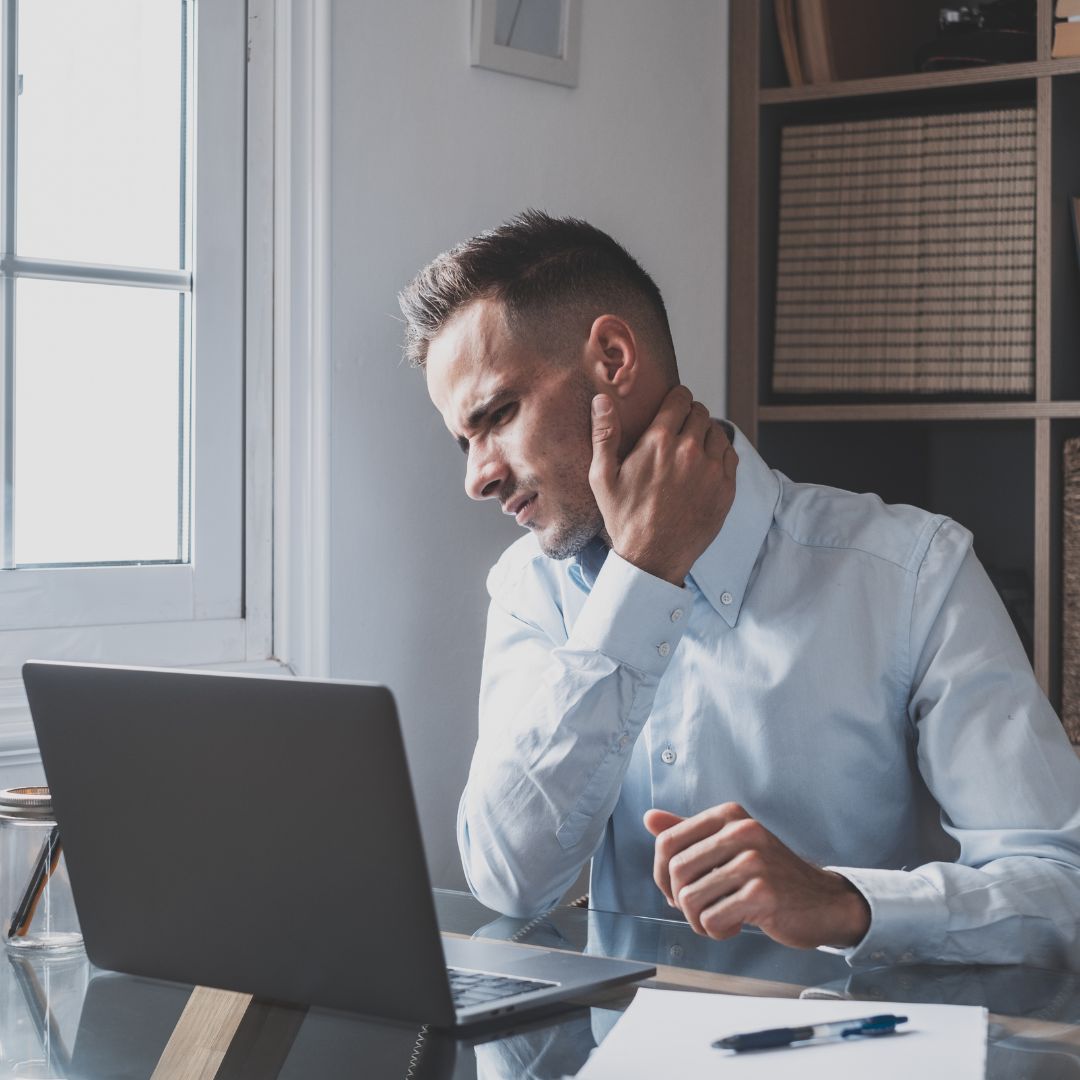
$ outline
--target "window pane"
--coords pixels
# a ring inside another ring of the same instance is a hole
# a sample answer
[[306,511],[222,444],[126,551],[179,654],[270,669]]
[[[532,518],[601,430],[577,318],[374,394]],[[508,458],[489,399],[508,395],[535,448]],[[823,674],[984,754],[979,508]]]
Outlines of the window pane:
[[181,0],[108,0],[102,4],[76,0],[22,0],[19,6],[19,71],[23,81],[18,103],[17,251],[22,256],[172,269],[181,266],[182,70],[184,59]]
[[182,553],[181,484],[180,358],[183,298],[170,291],[19,279],[16,292],[15,391],[14,559],[17,565],[105,561],[177,560]]

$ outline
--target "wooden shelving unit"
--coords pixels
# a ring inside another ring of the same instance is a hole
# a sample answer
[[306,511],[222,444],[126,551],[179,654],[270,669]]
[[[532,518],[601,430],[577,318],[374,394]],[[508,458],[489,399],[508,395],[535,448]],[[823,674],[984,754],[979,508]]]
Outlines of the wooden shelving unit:
[[[798,87],[788,87],[777,34],[772,0],[741,0],[731,5],[729,237],[729,416],[760,449],[768,462],[794,479],[876,491],[889,502],[909,502],[952,516],[974,531],[977,551],[985,564],[1022,571],[1031,582],[1034,604],[1032,660],[1037,677],[1058,709],[1061,690],[1062,443],[1080,432],[1080,278],[1068,207],[1069,197],[1080,194],[1080,60],[1050,60],[1053,0],[1039,0],[1036,56],[1029,62],[932,73],[914,73]],[[783,125],[977,107],[1024,105],[1036,108],[1036,171],[1035,390],[1030,398],[870,399],[776,396],[771,389],[780,131]]]

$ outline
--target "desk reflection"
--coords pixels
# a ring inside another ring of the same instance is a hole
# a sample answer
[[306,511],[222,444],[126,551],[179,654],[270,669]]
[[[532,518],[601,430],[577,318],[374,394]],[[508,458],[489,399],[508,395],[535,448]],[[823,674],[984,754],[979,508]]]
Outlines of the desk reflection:
[[[176,1059],[178,1040],[192,1043],[183,1059],[189,1071],[169,1072],[169,1076],[216,1076],[216,1080],[329,1080],[360,1075],[378,1080],[554,1080],[577,1073],[632,999],[632,987],[573,1003],[572,1009],[493,1030],[456,1034],[322,1010],[258,1001],[246,1006],[233,996],[234,1027],[223,1037],[213,1018],[191,1022],[196,995],[214,992],[90,969],[84,955],[20,966],[8,960],[0,966],[0,1080],[17,1077],[65,1077],[69,1080],[142,1080],[154,1077],[164,1056]],[[992,1013],[987,1076],[1080,1080],[1080,975],[1022,967],[909,966],[855,970],[835,954],[789,949],[749,930],[724,943],[697,937],[685,923],[563,908],[535,921],[499,919],[467,897],[456,896],[440,901],[440,921],[447,930],[547,947],[636,959],[658,965],[655,985],[751,994],[982,1005]],[[220,1060],[216,1070],[197,1072],[199,1055]]]

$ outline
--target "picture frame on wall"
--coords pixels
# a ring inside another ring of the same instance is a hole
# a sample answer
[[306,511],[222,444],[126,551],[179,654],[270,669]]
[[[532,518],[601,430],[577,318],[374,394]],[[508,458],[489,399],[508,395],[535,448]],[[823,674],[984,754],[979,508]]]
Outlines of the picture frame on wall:
[[492,70],[570,87],[577,86],[580,48],[580,0],[473,0],[471,65]]

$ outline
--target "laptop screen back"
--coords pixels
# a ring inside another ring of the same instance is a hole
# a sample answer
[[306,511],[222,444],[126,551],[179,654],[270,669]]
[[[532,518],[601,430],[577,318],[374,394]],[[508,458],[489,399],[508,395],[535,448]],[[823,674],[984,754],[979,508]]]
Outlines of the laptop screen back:
[[122,972],[250,992],[266,998],[342,1008],[389,1017],[448,1021],[453,1016],[416,811],[394,701],[388,689],[374,685],[245,675],[34,662],[24,665],[24,678],[87,948],[94,964]]

